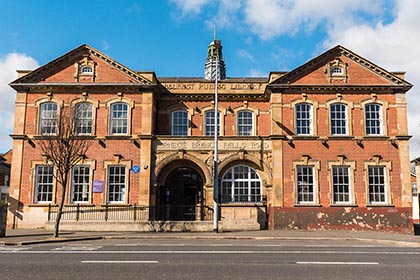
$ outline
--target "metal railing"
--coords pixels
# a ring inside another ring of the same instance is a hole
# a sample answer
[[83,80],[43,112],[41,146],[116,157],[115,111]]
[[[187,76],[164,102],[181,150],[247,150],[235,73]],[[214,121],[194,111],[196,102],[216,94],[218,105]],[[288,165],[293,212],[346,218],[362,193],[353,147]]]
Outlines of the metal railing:
[[[211,221],[213,218],[213,210],[211,207],[198,205],[174,205],[152,206],[124,205],[114,205],[110,204],[100,205],[88,205],[78,204],[76,205],[67,205],[63,206],[63,212],[61,218],[64,221],[149,221]],[[58,205],[48,205],[48,221],[54,220],[56,219],[59,207]]]

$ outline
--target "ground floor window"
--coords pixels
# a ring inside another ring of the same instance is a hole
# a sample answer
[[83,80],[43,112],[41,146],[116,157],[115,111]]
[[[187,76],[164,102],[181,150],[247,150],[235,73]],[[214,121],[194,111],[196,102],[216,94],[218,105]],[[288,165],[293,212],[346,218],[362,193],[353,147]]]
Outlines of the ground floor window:
[[226,172],[223,177],[221,183],[221,203],[256,203],[261,202],[261,188],[262,186],[261,181],[258,175],[254,169],[247,166],[240,165],[233,167]]
[[36,166],[35,183],[35,193],[34,202],[37,203],[50,203],[52,202],[53,192],[53,168],[52,166],[42,165],[38,165]]
[[296,188],[297,190],[297,202],[298,204],[303,203],[314,203],[315,201],[314,168],[313,166],[297,166],[296,182],[297,184]]
[[385,166],[369,166],[368,169],[368,183],[369,199],[369,203],[371,204],[382,203],[386,203],[386,185],[385,170]]
[[116,165],[112,166],[108,166],[108,202],[113,203],[123,203],[125,202],[126,194],[126,166]]
[[82,165],[80,166],[76,166],[73,168],[72,177],[72,185],[71,202],[74,203],[85,203],[89,202],[90,190],[90,170],[89,166],[86,166]]
[[350,171],[349,173],[350,167],[348,166],[333,166],[332,169],[333,196],[333,203],[340,204],[346,203],[350,203],[351,202],[350,177]]

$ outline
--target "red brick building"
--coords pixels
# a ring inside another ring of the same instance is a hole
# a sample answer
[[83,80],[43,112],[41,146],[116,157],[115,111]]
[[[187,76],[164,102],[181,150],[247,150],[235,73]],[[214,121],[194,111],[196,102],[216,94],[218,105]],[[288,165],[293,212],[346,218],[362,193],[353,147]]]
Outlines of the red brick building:
[[[89,46],[83,45],[31,72],[20,72],[21,76],[10,84],[17,93],[10,195],[12,203],[8,226],[21,227],[38,227],[46,223],[59,199],[52,167],[46,165],[36,142],[55,133],[57,111],[67,106],[74,106],[84,114],[76,131],[94,141],[85,157],[74,169],[66,203],[68,211],[63,222],[64,227],[90,229],[94,228],[122,230],[212,230],[211,219],[213,208],[213,159],[215,124],[215,74],[219,77],[218,85],[219,155],[218,168],[219,202],[221,209],[220,225],[223,230],[235,229],[294,228],[384,230],[412,231],[411,192],[406,103],[405,93],[413,86],[404,80],[404,72],[391,73],[341,46],[337,46],[290,72],[271,72],[268,78],[226,78],[220,40],[209,45],[204,78],[159,78],[152,72],[139,72],[131,70]],[[128,216],[116,216],[116,209]],[[92,216],[97,212],[106,217]]]

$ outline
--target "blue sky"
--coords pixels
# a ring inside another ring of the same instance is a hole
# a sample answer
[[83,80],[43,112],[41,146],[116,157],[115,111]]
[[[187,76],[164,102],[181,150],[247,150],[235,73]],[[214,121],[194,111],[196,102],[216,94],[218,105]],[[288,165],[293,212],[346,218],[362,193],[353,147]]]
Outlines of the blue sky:
[[[202,77],[207,47],[213,38],[213,23],[217,23],[217,37],[222,41],[228,77],[265,76],[271,71],[289,71],[337,44],[341,44],[377,64],[391,71],[407,71],[406,79],[415,85],[420,83],[420,58],[417,54],[420,41],[420,1],[414,0],[221,0],[123,0],[116,1],[86,0],[38,1],[2,0],[0,14],[0,94],[2,98],[0,105],[0,122],[6,125],[0,130],[0,154],[11,148],[11,141],[8,136],[13,130],[14,92],[6,85],[16,77],[15,69],[33,69],[54,59],[85,42],[134,70],[154,70],[159,77],[189,76]],[[410,133],[415,136],[410,147],[412,157],[420,156],[420,114],[416,107],[416,86],[408,93]]]

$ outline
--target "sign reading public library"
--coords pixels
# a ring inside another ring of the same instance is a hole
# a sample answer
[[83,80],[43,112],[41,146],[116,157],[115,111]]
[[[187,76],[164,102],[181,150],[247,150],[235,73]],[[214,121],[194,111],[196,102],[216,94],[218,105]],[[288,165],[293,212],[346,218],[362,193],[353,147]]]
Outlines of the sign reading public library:
[[[154,144],[156,150],[177,150],[181,149],[188,150],[210,150],[214,149],[214,140],[166,140],[158,139]],[[238,141],[226,140],[218,140],[218,146],[219,150],[237,150],[241,149],[248,150],[271,150],[271,141],[267,140],[242,140]]]
[[[170,90],[183,90],[183,91],[187,90],[203,91],[210,90],[214,91],[215,87],[215,83],[162,83],[164,87]],[[263,83],[218,83],[218,90],[234,90],[257,91],[263,89]]]

